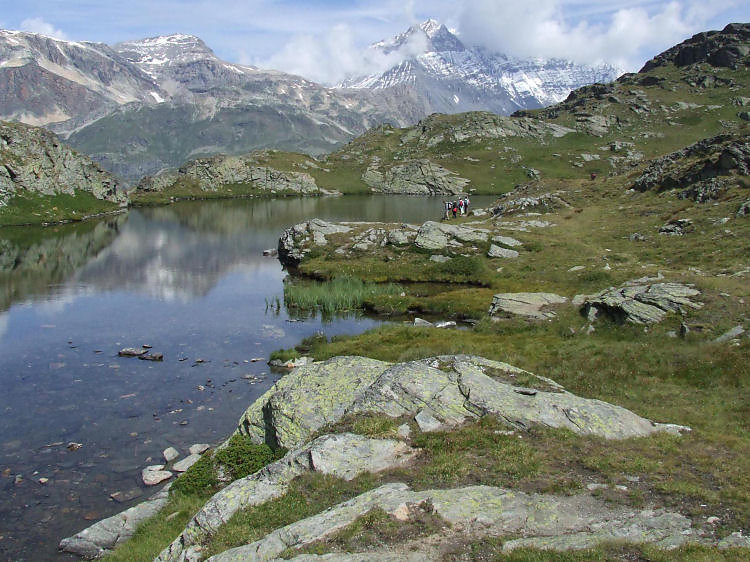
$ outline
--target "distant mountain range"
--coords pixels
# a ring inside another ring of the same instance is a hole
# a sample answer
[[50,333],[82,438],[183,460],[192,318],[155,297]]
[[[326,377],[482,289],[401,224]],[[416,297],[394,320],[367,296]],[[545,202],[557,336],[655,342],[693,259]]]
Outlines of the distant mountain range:
[[434,112],[452,113],[482,109],[506,115],[518,109],[540,107],[562,100],[572,89],[595,82],[612,80],[618,72],[611,66],[587,67],[560,60],[519,60],[466,47],[445,26],[430,20],[393,38],[370,47],[392,55],[399,63],[381,74],[351,78],[334,87],[326,87],[294,75],[221,61],[198,37],[180,34],[126,42],[111,46],[99,43],[64,41],[32,33],[0,30],[0,119],[48,127],[115,174],[131,180],[167,167],[177,166],[190,158],[218,153],[237,154],[268,147],[319,154],[327,152],[382,122],[405,127]]

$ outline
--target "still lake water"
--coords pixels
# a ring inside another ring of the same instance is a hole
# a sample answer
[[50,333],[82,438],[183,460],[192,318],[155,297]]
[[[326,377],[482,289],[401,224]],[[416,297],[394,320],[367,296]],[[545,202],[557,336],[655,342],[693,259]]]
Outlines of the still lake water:
[[[275,248],[283,228],[313,217],[335,220],[420,222],[441,217],[441,201],[435,198],[353,196],[334,198],[185,202],[166,207],[134,210],[125,215],[72,225],[0,229],[0,486],[0,557],[4,560],[62,560],[70,558],[55,551],[58,540],[146,498],[152,492],[139,481],[142,467],[162,462],[161,451],[172,445],[184,455],[191,443],[219,443],[232,431],[245,408],[279,378],[264,363],[272,350],[291,347],[305,337],[322,330],[327,336],[358,333],[378,324],[381,320],[354,315],[324,323],[318,317],[295,323],[285,310],[267,311],[266,302],[282,296],[285,273],[276,258],[262,257],[262,249]],[[146,344],[165,356],[160,363],[117,357],[120,349]],[[117,491],[142,494],[128,503],[115,503],[109,495]],[[473,206],[488,205],[493,198],[476,196]],[[70,442],[83,444],[79,450],[67,450]]]

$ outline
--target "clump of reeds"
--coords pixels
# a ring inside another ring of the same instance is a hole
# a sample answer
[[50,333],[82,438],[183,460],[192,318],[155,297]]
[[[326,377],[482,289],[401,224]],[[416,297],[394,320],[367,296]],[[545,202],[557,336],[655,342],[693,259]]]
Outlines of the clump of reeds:
[[330,315],[334,313],[360,309],[366,301],[385,295],[397,295],[402,292],[402,288],[396,284],[366,283],[357,278],[348,276],[339,276],[328,282],[306,281],[289,281],[285,283],[284,292],[284,303],[287,309],[298,310],[318,310],[324,315]]

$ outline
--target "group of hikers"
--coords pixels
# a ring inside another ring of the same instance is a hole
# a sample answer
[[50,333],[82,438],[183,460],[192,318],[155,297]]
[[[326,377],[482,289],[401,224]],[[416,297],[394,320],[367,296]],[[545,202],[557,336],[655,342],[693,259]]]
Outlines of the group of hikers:
[[459,213],[462,215],[467,215],[470,201],[468,196],[462,196],[456,201],[444,201],[444,208],[445,212],[444,217],[447,221],[449,219],[452,212],[453,219],[457,217]]

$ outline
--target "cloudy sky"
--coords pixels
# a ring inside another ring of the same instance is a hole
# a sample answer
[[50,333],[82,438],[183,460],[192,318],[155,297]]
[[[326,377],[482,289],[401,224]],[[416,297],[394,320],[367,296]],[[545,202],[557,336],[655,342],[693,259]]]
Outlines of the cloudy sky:
[[172,33],[197,34],[224,60],[293,72],[327,84],[343,79],[346,75],[374,71],[388,62],[371,57],[365,46],[399,32],[430,17],[443,22],[466,43],[517,56],[565,57],[580,62],[608,61],[626,70],[636,70],[650,57],[699,31],[721,28],[729,22],[750,21],[750,0],[635,0],[359,0],[95,0],[1,0],[0,28],[33,31],[71,40],[88,40],[109,43]]

